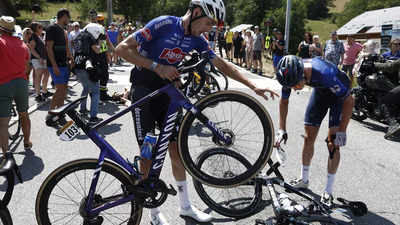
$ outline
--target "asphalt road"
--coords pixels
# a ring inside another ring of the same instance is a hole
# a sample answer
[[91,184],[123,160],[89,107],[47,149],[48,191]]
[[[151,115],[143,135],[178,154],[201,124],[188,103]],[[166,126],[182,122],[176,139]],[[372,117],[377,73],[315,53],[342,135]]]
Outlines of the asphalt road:
[[[383,137],[386,127],[379,123],[368,120],[363,123],[351,121],[348,130],[348,143],[341,151],[341,163],[336,178],[334,189],[335,196],[355,200],[363,201],[368,205],[369,213],[365,217],[353,218],[344,216],[345,224],[385,225],[394,224],[400,224],[400,146],[398,142],[385,140]],[[8,207],[15,225],[25,225],[37,224],[35,218],[35,200],[40,186],[46,177],[59,166],[69,161],[81,158],[97,158],[99,153],[95,145],[83,135],[71,142],[63,142],[56,134],[56,130],[45,125],[44,121],[48,108],[48,104],[44,104],[31,113],[33,147],[31,151],[24,151],[22,138],[13,143],[11,147],[22,173],[24,184],[16,184],[12,199]],[[304,113],[310,93],[309,89],[291,95],[290,101],[288,123],[289,140],[285,148],[288,153],[288,163],[281,171],[287,181],[300,175],[301,156]],[[132,159],[138,152],[131,116],[128,114],[113,122],[101,130],[107,141],[126,158]],[[315,152],[311,168],[310,193],[317,197],[322,194],[326,180],[326,170],[328,154],[324,140],[327,133],[327,123],[326,118],[321,127],[319,136],[315,146]],[[237,221],[222,216],[210,210],[197,195],[189,178],[189,189],[192,203],[200,209],[211,214],[216,218],[210,224],[220,225],[243,224],[255,224],[255,219],[266,219],[273,215],[270,205],[268,204],[269,196],[265,187],[263,197],[266,201],[266,208],[252,217]],[[112,67],[109,87],[113,91],[121,91],[129,86],[129,65]],[[177,214],[178,204],[178,197],[169,197],[161,209],[171,225],[196,224],[193,220],[181,218]],[[230,88],[247,93],[257,98],[269,112],[276,128],[278,116],[278,99],[266,101],[236,82],[230,80]],[[249,73],[244,73],[260,87],[269,87],[279,92],[279,84],[274,80],[265,78]],[[106,118],[125,108],[125,106],[107,103],[100,107],[99,117]],[[175,185],[170,168],[170,161],[166,159],[161,177],[166,183]],[[69,95],[71,100],[77,98],[81,91],[81,84],[70,87]],[[141,224],[149,224],[148,211],[144,209],[143,218]]]

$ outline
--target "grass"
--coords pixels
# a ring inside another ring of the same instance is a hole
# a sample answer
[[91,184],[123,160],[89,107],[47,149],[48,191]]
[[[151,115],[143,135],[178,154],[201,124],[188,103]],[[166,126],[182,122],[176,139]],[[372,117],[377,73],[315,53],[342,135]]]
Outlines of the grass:
[[333,5],[334,3],[335,7],[333,7],[329,10],[334,13],[337,12],[342,12],[344,9],[345,3],[349,2],[351,0],[334,0]]
[[306,23],[307,30],[311,30],[311,31],[314,35],[316,34],[320,36],[320,43],[324,43],[325,41],[330,39],[330,32],[338,29],[338,26],[330,22],[329,19],[325,19],[327,20],[319,20],[321,21],[313,20],[307,20]]
[[[79,20],[80,14],[77,8],[78,4],[80,3],[71,3],[67,1],[68,2],[62,3],[47,3],[43,8],[43,12],[41,13],[37,13],[36,12],[34,20],[49,20],[52,18],[56,16],[57,11],[61,8],[66,8],[70,10],[71,18],[71,20],[75,20],[73,21]],[[21,16],[16,19],[23,20],[32,20],[32,14],[30,10],[21,10],[19,11],[20,15]]]

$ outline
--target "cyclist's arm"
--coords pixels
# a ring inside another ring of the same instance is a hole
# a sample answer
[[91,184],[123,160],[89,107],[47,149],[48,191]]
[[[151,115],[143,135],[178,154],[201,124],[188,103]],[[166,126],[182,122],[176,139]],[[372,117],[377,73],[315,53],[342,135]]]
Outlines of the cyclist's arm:
[[[138,44],[134,37],[131,35],[120,43],[119,43],[115,49],[116,54],[131,63],[137,66],[143,67],[147,69],[150,69],[150,67],[153,61],[139,54],[138,49],[137,51]],[[158,67],[161,65],[159,64],[160,65],[156,67]]]
[[218,56],[216,56],[213,60],[212,58],[212,62],[222,73],[235,80],[242,83],[248,87],[253,90],[257,88],[254,84],[240,73],[236,68],[229,64]]
[[286,131],[286,123],[288,111],[288,108],[289,100],[290,99],[281,97],[280,99],[279,106],[279,129],[282,130]]
[[342,115],[339,127],[339,132],[346,132],[347,127],[352,115],[352,110],[354,106],[354,100],[352,96],[350,95],[348,96],[347,96],[343,103],[342,110]]
[[29,43],[29,47],[32,55],[36,57],[37,59],[41,59],[40,55],[39,55],[35,49],[36,45],[36,42],[33,40],[32,39]]

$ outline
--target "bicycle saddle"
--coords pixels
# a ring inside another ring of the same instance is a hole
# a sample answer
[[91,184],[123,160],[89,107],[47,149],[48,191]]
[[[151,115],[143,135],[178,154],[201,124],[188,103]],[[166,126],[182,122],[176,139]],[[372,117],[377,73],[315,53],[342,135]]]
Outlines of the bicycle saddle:
[[65,113],[73,108],[82,100],[87,98],[87,96],[85,96],[80,98],[79,98],[71,102],[60,107],[56,109],[50,110],[49,113],[56,116],[59,115],[61,115]]
[[16,165],[14,157],[13,158],[12,153],[8,152],[6,155],[1,158],[0,169],[0,175],[4,175],[6,174],[13,169]]

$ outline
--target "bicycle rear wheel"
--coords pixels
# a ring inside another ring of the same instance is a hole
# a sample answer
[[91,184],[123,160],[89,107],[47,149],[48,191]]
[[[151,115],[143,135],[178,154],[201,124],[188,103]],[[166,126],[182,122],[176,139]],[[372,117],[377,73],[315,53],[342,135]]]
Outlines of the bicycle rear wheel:
[[[88,194],[90,188],[92,177],[97,166],[97,159],[81,159],[64,164],[49,175],[43,183],[39,190],[36,200],[36,205],[35,209],[36,215],[36,219],[39,225],[62,224],[83,224],[83,218],[80,211],[84,208],[85,200]],[[118,166],[112,163],[105,161],[101,169],[95,195],[94,203],[97,207],[111,201],[106,198],[111,198],[123,194],[122,186],[132,184],[132,180],[126,172]],[[135,201],[111,208],[105,211],[100,212],[99,216],[105,219],[101,225],[112,224],[126,224],[138,225],[141,219],[142,209]]]
[[[229,146],[221,142],[218,137],[211,132],[205,125],[197,119],[195,114],[190,111],[186,114],[181,125],[178,138],[178,149],[183,163],[188,172],[196,179],[207,185],[224,188],[237,186],[249,180],[256,175],[264,167],[271,155],[273,144],[274,134],[272,121],[268,113],[262,105],[254,98],[246,94],[235,91],[222,91],[211,95],[200,100],[196,105],[198,112],[205,116],[214,123],[225,136],[229,136],[233,143]],[[224,178],[222,177],[217,177],[196,165],[195,161],[200,154],[206,150],[215,147],[224,147],[236,152],[246,158],[252,166],[248,168],[244,168],[233,177]]]
[[[248,217],[254,213],[262,199],[262,185],[255,181],[248,184],[230,188],[216,188],[204,185],[200,182],[194,179],[192,180],[196,191],[205,204],[218,213],[225,216],[239,219]],[[224,177],[235,176],[236,171],[240,171],[243,169],[248,169],[252,166],[244,157],[237,153],[228,149],[222,148],[212,148],[202,153],[197,160],[197,166],[209,171],[217,176]]]
[[220,87],[221,87],[221,90],[227,90],[228,88],[228,79],[223,73],[218,70],[215,70],[215,72],[211,71],[209,72],[211,76],[215,78],[218,82]]

